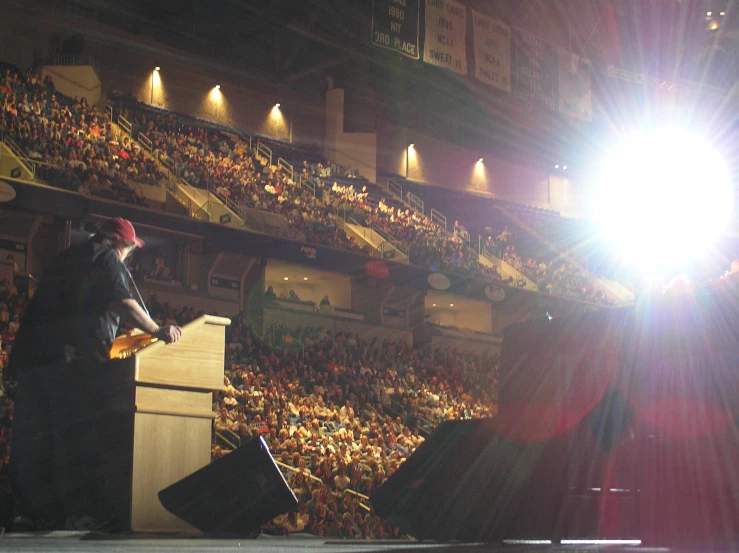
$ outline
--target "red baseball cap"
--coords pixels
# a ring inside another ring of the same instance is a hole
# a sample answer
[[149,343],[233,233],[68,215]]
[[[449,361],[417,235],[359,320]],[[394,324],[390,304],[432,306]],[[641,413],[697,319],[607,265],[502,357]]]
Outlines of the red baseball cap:
[[102,226],[102,230],[109,233],[119,240],[134,243],[139,248],[143,247],[145,243],[142,239],[137,238],[135,230],[131,222],[125,219],[118,217],[107,220]]

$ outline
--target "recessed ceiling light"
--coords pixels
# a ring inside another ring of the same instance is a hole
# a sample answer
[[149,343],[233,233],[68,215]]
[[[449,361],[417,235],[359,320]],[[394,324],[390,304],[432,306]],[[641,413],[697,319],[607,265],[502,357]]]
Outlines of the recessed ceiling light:
[[564,169],[562,170],[566,170],[567,168],[567,167],[565,164],[562,168]]
[[287,277],[284,277],[284,280],[287,281],[289,280],[289,277],[285,276]]
[[438,305],[434,303],[434,304],[431,305],[434,307],[436,307]]
[[306,281],[308,280],[308,277],[303,277],[303,280]]
[[451,302],[450,307],[454,307],[454,304],[452,303]]
[[713,15],[712,14],[711,10],[710,12],[709,10],[706,15],[709,16]]
[[557,164],[553,167],[556,169],[560,168],[559,167],[559,164]]

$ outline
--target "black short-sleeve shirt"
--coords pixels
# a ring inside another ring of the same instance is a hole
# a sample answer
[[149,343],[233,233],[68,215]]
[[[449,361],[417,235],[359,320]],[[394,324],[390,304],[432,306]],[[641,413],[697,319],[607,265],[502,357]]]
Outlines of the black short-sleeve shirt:
[[24,315],[11,353],[10,364],[13,374],[16,368],[48,364],[67,363],[77,360],[108,360],[111,346],[119,327],[120,315],[110,308],[113,302],[131,298],[126,269],[113,249],[94,242],[71,246],[59,254],[50,267],[46,270]]

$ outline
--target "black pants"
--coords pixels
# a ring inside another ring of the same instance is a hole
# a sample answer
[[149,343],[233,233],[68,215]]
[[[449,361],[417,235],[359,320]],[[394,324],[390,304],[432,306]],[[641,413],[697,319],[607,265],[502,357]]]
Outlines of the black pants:
[[119,375],[112,374],[105,365],[85,365],[74,363],[32,368],[18,368],[10,457],[11,488],[18,513],[36,519],[61,522],[69,515],[90,515],[102,520],[125,519],[128,515],[133,425],[133,388],[122,383]]

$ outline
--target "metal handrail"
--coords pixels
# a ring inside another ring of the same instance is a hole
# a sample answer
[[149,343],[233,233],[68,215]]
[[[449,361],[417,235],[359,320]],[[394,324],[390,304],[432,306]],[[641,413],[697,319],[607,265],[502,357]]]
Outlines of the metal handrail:
[[401,241],[396,238],[390,233],[374,224],[370,228],[376,232],[389,243],[393,245],[400,252],[407,257],[408,255],[408,249]]
[[[274,462],[280,467],[292,472],[298,473],[303,471],[302,470],[291,466],[281,462],[273,455]],[[369,497],[353,490],[346,489],[341,493],[347,493],[355,496],[363,500],[369,500]],[[318,483],[322,486],[325,482],[309,473],[305,474],[310,480]],[[360,501],[359,506],[368,511],[372,509]],[[338,496],[341,494],[331,489],[331,493]]]
[[4,138],[4,142],[13,155],[17,158],[18,162],[30,174],[32,178],[31,180],[35,180],[35,167],[32,163],[29,168],[29,165],[25,162],[30,159],[16,143],[10,137],[6,136]]
[[312,192],[313,196],[316,196],[316,184],[310,178],[303,176],[305,175],[300,174],[297,182],[301,187],[305,188],[311,192]]
[[467,231],[455,223],[455,230],[457,233],[463,240],[467,245],[469,245],[471,241],[471,237],[468,231]]
[[[220,438],[222,440],[227,444],[233,449],[236,449],[238,446],[233,443],[227,438],[225,437],[221,431],[215,431],[216,438]],[[229,430],[229,432],[235,435],[232,431]]]
[[109,120],[112,121],[113,119],[113,109],[112,105],[108,104],[107,104],[105,108],[105,113]]
[[445,215],[444,215],[434,208],[431,208],[430,215],[432,221],[438,224],[446,230],[447,230],[447,219]]
[[408,192],[408,203],[410,204],[411,208],[425,215],[425,204],[423,200],[419,197],[411,192]]
[[403,188],[401,184],[390,178],[386,178],[386,188],[387,192],[393,195],[402,200],[403,198]]
[[293,165],[283,158],[280,157],[277,164],[279,168],[285,171],[289,174],[290,178],[293,179],[294,174],[294,170]]
[[267,161],[269,166],[273,165],[272,164],[272,150],[261,142],[257,142],[256,153],[257,158],[263,158]]
[[216,191],[211,191],[212,194],[217,198],[231,211],[243,222],[245,218],[243,213],[238,205],[231,199],[220,194]]
[[140,132],[137,139],[140,144],[151,153],[153,149],[153,144],[151,140],[143,133]]
[[175,179],[177,171],[174,162],[171,158],[167,157],[162,157],[160,154],[157,158],[160,164],[166,168],[170,175],[170,179]]
[[130,135],[132,134],[132,126],[131,122],[122,115],[119,115],[118,120],[118,124],[121,128],[122,129]]

